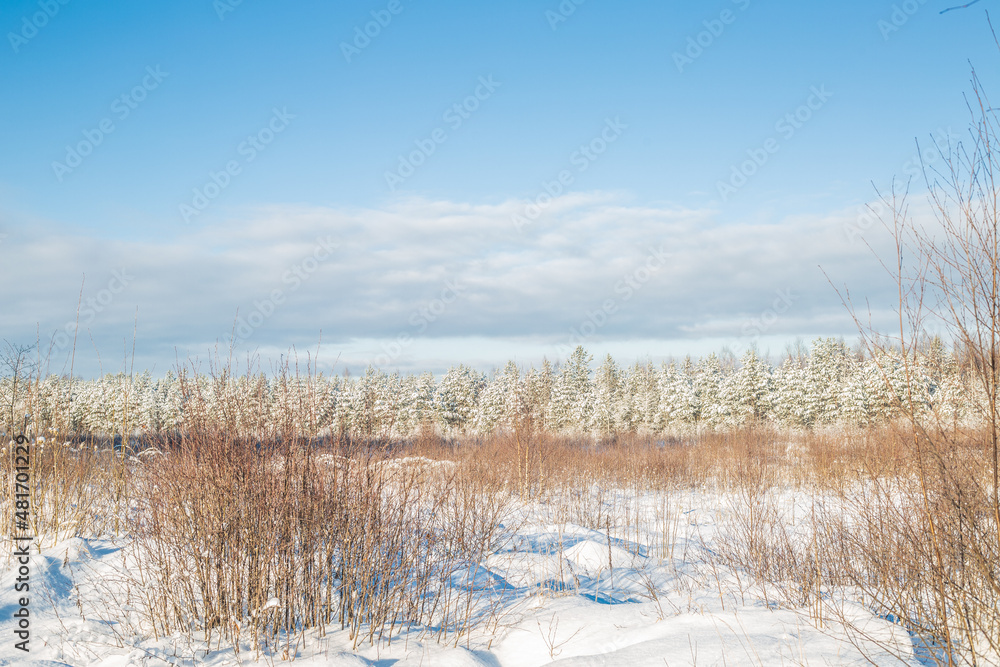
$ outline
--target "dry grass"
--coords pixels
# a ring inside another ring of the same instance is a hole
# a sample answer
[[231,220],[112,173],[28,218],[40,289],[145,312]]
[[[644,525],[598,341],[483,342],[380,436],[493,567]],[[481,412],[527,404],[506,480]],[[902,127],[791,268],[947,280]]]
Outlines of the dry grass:
[[[68,536],[94,537],[114,532],[120,525],[122,515],[129,499],[127,486],[128,468],[134,463],[127,456],[110,448],[101,448],[92,441],[70,443],[51,436],[46,440],[34,441],[30,448],[29,485],[30,514],[28,534],[37,536],[39,549]],[[0,505],[0,522],[6,534],[13,534],[14,523],[15,463],[11,444],[7,443],[0,451],[3,455],[0,461],[0,482],[4,490],[4,498]]]
[[[531,468],[525,475],[523,450],[516,448],[513,434],[457,449],[421,448],[421,454],[461,460],[493,484],[528,491],[525,501],[548,504],[557,519],[601,531],[614,524],[620,537],[634,529],[638,545],[639,525],[660,525],[659,534],[668,536],[675,521],[667,502],[650,517],[631,501],[653,491],[664,496],[694,489],[722,494],[729,499],[730,520],[712,558],[743,576],[740,594],[755,590],[768,603],[803,610],[816,624],[845,623],[858,641],[880,642],[844,615],[838,601],[853,599],[880,616],[905,627],[922,657],[945,664],[997,664],[1000,656],[1000,552],[995,537],[991,469],[983,455],[989,431],[959,430],[934,434],[918,456],[910,428],[898,425],[877,429],[821,433],[787,433],[764,428],[709,434],[680,443],[633,435],[601,443],[537,434],[531,439]],[[798,491],[796,503],[781,496]],[[898,647],[886,644],[884,649],[898,653]]]
[[203,632],[205,640],[248,641],[262,649],[332,623],[348,630],[353,642],[391,640],[393,634],[414,625],[432,629],[442,639],[456,639],[467,633],[478,610],[476,595],[454,596],[449,581],[455,570],[477,567],[498,541],[508,496],[477,484],[460,470],[387,458],[385,450],[354,443],[315,443],[292,438],[264,443],[241,442],[220,433],[183,438],[177,446],[148,462],[136,477],[138,508],[130,529],[136,541],[137,576],[146,586],[149,617],[159,634]]

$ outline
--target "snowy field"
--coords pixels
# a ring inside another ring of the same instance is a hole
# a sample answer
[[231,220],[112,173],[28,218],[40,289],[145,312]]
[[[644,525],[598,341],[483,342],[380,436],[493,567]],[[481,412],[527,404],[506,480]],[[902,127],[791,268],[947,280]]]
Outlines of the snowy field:
[[[619,489],[597,483],[571,491],[571,497],[519,500],[508,505],[495,543],[480,561],[452,568],[449,593],[473,623],[460,632],[427,625],[403,627],[388,640],[357,643],[339,623],[282,636],[268,647],[214,638],[208,646],[199,632],[159,636],[143,617],[143,586],[136,584],[141,549],[129,538],[62,539],[31,556],[31,648],[29,662],[13,650],[16,564],[5,562],[0,587],[5,592],[0,617],[0,665],[220,665],[279,664],[291,658],[301,665],[326,665],[534,667],[538,665],[597,666],[934,664],[927,651],[899,624],[880,618],[862,604],[859,593],[818,583],[819,595],[802,594],[800,583],[759,581],[738,562],[746,537],[774,518],[791,541],[808,543],[817,506],[837,513],[837,499],[800,485],[775,485],[760,499],[739,491],[683,489],[661,490]],[[280,603],[274,598],[255,614],[281,614]],[[427,464],[416,459],[392,462],[395,468]],[[757,527],[751,525],[753,509],[767,508]]]

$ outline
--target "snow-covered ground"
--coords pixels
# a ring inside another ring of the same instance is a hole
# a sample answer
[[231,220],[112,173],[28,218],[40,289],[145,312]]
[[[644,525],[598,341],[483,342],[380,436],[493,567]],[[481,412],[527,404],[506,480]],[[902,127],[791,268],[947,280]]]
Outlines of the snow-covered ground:
[[[412,628],[386,643],[362,645],[354,652],[346,632],[333,625],[321,634],[313,629],[289,640],[296,664],[398,667],[410,665],[533,667],[538,665],[639,667],[673,665],[833,665],[920,664],[919,652],[903,627],[879,618],[835,590],[819,605],[796,608],[773,587],[764,588],[738,568],[727,568],[715,550],[727,531],[735,529],[740,506],[731,493],[698,491],[662,493],[616,491],[594,487],[586,494],[606,512],[603,531],[587,528],[574,521],[595,507],[522,502],[510,518],[507,538],[484,562],[455,572],[450,581],[457,591],[474,596],[485,620],[472,634],[441,636],[435,628]],[[244,643],[239,653],[226,643],[207,646],[186,636],[156,637],[142,619],[142,590],[126,584],[134,552],[128,540],[69,538],[31,555],[31,653],[14,650],[15,566],[8,562],[0,579],[4,594],[0,617],[0,665],[194,665],[278,664],[288,648],[261,652]],[[791,489],[776,493],[777,506],[785,517],[806,515],[815,494]]]

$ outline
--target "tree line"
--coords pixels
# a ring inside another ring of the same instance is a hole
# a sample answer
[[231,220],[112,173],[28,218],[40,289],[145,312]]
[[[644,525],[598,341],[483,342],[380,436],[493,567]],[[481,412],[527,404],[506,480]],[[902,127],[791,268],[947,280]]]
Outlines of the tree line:
[[783,427],[864,426],[888,422],[912,409],[952,425],[978,423],[984,418],[985,392],[976,385],[973,363],[935,338],[905,359],[898,350],[880,349],[868,355],[850,349],[841,339],[815,339],[808,351],[789,353],[776,366],[751,349],[738,360],[726,354],[622,367],[609,355],[599,365],[581,345],[563,362],[523,368],[512,361],[489,375],[459,364],[437,378],[430,373],[404,375],[371,367],[357,377],[286,373],[271,375],[196,374],[183,368],[154,380],[148,372],[139,375],[111,374],[90,381],[57,376],[29,378],[6,377],[0,380],[0,399],[5,407],[5,431],[10,433],[22,415],[31,413],[36,428],[69,433],[109,434],[160,433],[199,426],[224,429],[253,437],[292,431],[306,435],[341,433],[383,438],[408,437],[430,427],[452,435],[484,435],[498,429],[534,428],[557,432],[604,436],[625,432],[682,433],[707,429],[722,430],[759,422]]

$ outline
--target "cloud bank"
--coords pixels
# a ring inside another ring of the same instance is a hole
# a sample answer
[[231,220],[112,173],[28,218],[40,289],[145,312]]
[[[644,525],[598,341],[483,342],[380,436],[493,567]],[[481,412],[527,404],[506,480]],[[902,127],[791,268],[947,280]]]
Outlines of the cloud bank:
[[322,333],[323,355],[354,371],[370,363],[413,371],[461,362],[495,364],[513,356],[526,361],[557,356],[576,343],[658,356],[700,353],[706,343],[791,340],[800,336],[851,334],[853,326],[828,278],[867,298],[876,318],[889,324],[894,292],[871,250],[888,251],[887,236],[875,225],[859,220],[859,209],[740,225],[717,225],[715,211],[632,204],[624,195],[599,192],[558,196],[537,212],[531,200],[510,200],[490,205],[402,198],[380,208],[349,209],[282,205],[247,211],[207,226],[187,228],[169,241],[74,236],[49,225],[2,229],[4,338],[30,344],[38,340],[52,372],[67,372],[81,281],[84,293],[74,370],[88,375],[120,369],[131,348],[135,326],[136,366],[164,371],[175,362],[218,348],[226,356],[233,339],[238,358],[254,352],[270,360],[293,347],[314,349]]

